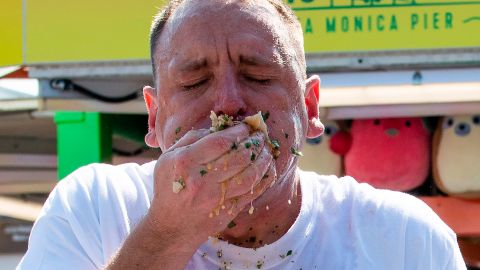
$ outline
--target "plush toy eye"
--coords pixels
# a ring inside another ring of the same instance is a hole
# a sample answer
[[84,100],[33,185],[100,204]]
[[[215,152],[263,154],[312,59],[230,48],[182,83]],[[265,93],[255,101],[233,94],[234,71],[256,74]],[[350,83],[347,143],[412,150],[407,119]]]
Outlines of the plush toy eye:
[[477,115],[472,118],[474,119],[472,119],[474,124],[479,125],[480,125],[480,115]]
[[328,136],[332,136],[337,132],[337,128],[332,126],[325,126],[324,134]]
[[405,123],[406,127],[411,127],[411,121],[407,120],[406,121]]
[[453,126],[454,122],[453,118],[446,118],[443,122],[443,129],[445,129],[449,128]]
[[320,144],[322,142],[322,138],[323,137],[319,136],[315,138],[307,138],[307,140],[306,140],[308,144],[315,145]]
[[455,133],[460,136],[465,136],[469,134],[470,132],[470,125],[465,123],[459,123],[455,128]]
[[379,119],[375,119],[373,123],[375,124],[373,125],[380,125],[380,120]]

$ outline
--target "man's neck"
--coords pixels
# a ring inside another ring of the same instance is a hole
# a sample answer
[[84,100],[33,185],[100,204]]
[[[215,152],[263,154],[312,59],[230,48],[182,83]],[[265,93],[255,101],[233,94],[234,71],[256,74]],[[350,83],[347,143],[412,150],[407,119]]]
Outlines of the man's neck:
[[220,239],[241,247],[256,248],[272,243],[278,240],[288,231],[295,221],[299,214],[301,206],[301,191],[298,171],[294,170],[291,176],[285,178],[266,191],[263,195],[253,202],[255,210],[253,214],[248,213],[248,207],[233,220],[229,227],[220,234]]

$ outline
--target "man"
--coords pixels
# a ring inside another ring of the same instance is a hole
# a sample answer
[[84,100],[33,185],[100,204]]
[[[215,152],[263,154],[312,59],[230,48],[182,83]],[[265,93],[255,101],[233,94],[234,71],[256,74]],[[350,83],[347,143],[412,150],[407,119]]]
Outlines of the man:
[[[155,88],[145,86],[144,93],[149,116],[149,130],[145,140],[152,147],[160,147],[163,153],[157,161],[143,165],[126,164],[121,166],[93,165],[81,168],[61,182],[52,193],[33,229],[27,254],[20,265],[20,269],[331,269],[465,269],[454,234],[426,205],[413,197],[400,193],[376,190],[367,185],[359,185],[352,178],[337,179],[299,171],[297,167],[297,154],[305,137],[316,137],[322,133],[323,127],[318,118],[319,77],[314,76],[307,79],[301,27],[293,14],[280,0],[245,1],[223,0],[201,1],[186,0],[172,2],[154,21],[151,38]],[[211,110],[217,115],[226,114],[238,121],[262,111],[269,129],[268,134],[253,131],[244,123],[213,133],[209,131]],[[272,139],[281,152],[278,156],[271,149]]]

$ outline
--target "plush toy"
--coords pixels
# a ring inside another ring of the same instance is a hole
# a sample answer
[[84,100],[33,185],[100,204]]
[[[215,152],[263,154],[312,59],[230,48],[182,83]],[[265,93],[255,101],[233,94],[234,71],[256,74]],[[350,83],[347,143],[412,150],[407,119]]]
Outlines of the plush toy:
[[438,126],[434,136],[433,157],[433,172],[434,180],[438,187],[444,192],[453,195],[468,197],[480,197],[480,115],[465,116],[460,116],[444,117]]
[[352,145],[345,157],[345,166],[346,174],[352,176],[359,182],[366,182],[377,188],[389,189],[400,191],[407,191],[415,188],[421,185],[426,179],[429,173],[430,149],[430,132],[426,125],[421,118],[391,118],[389,119],[376,119],[354,120],[351,127]]
[[308,139],[307,140],[302,150],[304,156],[299,159],[299,167],[304,170],[310,171],[314,171],[320,174],[327,175],[332,175],[343,176],[343,164],[342,157],[350,147],[351,140],[348,133],[340,129],[338,123],[331,121],[327,121],[323,123],[325,124],[324,134],[316,138]]

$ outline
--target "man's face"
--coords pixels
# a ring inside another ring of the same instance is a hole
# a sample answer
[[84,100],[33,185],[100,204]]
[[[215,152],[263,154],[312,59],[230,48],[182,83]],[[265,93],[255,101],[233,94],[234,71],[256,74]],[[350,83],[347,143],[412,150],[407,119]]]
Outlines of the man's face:
[[264,1],[254,1],[255,5],[237,3],[223,4],[213,1],[201,1],[194,3],[187,3],[177,9],[166,25],[159,39],[155,56],[157,88],[156,103],[158,107],[151,112],[150,126],[154,135],[147,143],[153,146],[159,146],[164,151],[190,129],[210,128],[210,111],[220,114],[228,114],[239,120],[258,112],[269,113],[269,117],[266,121],[270,138],[279,140],[281,154],[277,161],[277,171],[280,176],[294,166],[291,148],[300,149],[308,125],[303,93],[305,82],[298,63],[293,60],[295,49],[288,38],[289,32],[274,8]]

